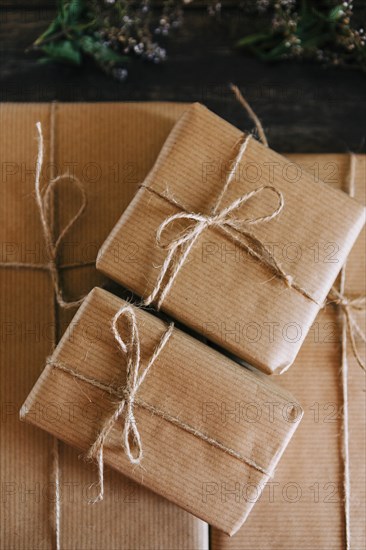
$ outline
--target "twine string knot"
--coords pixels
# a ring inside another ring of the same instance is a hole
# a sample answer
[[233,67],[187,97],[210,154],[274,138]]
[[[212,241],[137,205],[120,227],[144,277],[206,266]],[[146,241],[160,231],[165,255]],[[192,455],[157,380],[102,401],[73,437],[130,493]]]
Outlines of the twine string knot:
[[366,335],[358,323],[357,318],[357,313],[364,313],[366,310],[366,296],[360,296],[353,298],[346,296],[343,292],[339,291],[336,287],[332,287],[329,297],[331,298],[330,303],[334,303],[340,307],[345,319],[352,350],[355,358],[359,366],[366,372],[366,368],[365,359],[362,357],[357,345],[357,336],[366,344]]
[[[284,206],[284,196],[276,187],[269,185],[263,185],[241,196],[233,201],[226,207],[219,210],[219,202],[218,200],[211,214],[204,214],[184,211],[171,215],[162,222],[157,231],[156,238],[157,245],[168,252],[153,290],[149,296],[144,300],[145,305],[149,305],[160,295],[156,304],[158,310],[173,285],[174,281],[198,237],[209,227],[215,227],[229,237],[231,241],[247,250],[250,254],[270,266],[280,278],[284,280],[289,287],[293,285],[293,278],[285,273],[269,249],[250,231],[250,227],[268,222],[276,218],[281,212]],[[233,216],[234,212],[253,198],[266,192],[270,192],[277,196],[277,204],[270,213],[264,216],[242,218]],[[187,228],[169,240],[164,239],[165,234],[172,225],[181,220],[192,222]],[[243,237],[247,238],[255,248],[243,241]],[[164,287],[163,282],[169,271],[169,277]],[[224,189],[228,188],[226,182]],[[221,192],[220,201],[223,194]]]
[[[50,179],[50,180],[44,191],[41,188],[40,182],[44,155],[44,144],[41,124],[39,121],[36,125],[38,136],[38,155],[36,164],[35,187],[35,193],[36,203],[38,208],[48,256],[48,269],[51,276],[57,302],[62,308],[66,309],[79,306],[82,302],[83,298],[76,301],[67,301],[64,299],[58,266],[58,258],[60,246],[63,241],[75,223],[85,210],[87,200],[85,190],[80,180],[74,175],[70,173],[66,173]],[[53,230],[52,200],[56,186],[64,181],[70,181],[80,193],[81,198],[81,202],[78,210],[69,220],[62,229],[56,239]]]
[[[118,420],[123,414],[123,428],[121,441],[122,447],[130,463],[134,465],[139,465],[143,457],[143,450],[141,438],[134,413],[136,393],[145,379],[151,368],[165,346],[172,334],[174,325],[170,324],[155,348],[143,372],[141,366],[141,348],[138,327],[135,313],[131,305],[124,305],[115,315],[112,321],[112,332],[119,347],[126,359],[126,384],[120,388],[120,399],[115,410],[105,421],[95,441],[90,448],[87,454],[87,458],[96,460],[98,465],[98,479],[99,493],[91,502],[97,502],[103,500],[104,492],[104,470],[103,451],[106,440],[113,427]],[[122,337],[117,324],[122,316],[127,323],[128,334],[125,342]]]

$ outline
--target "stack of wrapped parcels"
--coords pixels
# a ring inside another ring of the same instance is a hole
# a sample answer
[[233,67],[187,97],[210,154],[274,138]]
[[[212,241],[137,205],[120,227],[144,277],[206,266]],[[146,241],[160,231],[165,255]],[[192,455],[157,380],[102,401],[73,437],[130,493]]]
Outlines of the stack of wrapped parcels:
[[[1,433],[3,546],[7,548],[164,549],[342,548],[364,547],[364,380],[363,376],[364,234],[365,157],[352,155],[295,155],[285,158],[223,120],[200,104],[10,105],[1,106],[3,170],[1,241],[2,413]],[[38,143],[34,140],[37,120]]]

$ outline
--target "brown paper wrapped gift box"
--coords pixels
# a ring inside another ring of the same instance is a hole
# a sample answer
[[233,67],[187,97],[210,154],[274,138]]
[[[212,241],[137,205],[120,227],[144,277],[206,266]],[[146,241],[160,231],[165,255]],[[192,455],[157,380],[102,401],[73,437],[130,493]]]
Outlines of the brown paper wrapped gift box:
[[[55,492],[52,453],[54,439],[44,432],[19,421],[19,408],[38,377],[55,342],[55,327],[59,338],[70,321],[75,309],[67,311],[55,310],[53,289],[48,271],[0,267],[1,361],[1,533],[1,548],[8,550],[48,549],[55,546],[52,528]],[[62,175],[69,167],[80,179],[86,188],[88,204],[84,214],[73,227],[61,249],[61,262],[65,264],[93,262],[98,249],[132,197],[138,184],[152,166],[166,137],[183,107],[172,104],[97,104],[60,104],[55,107],[54,173]],[[94,492],[88,488],[96,479],[95,467],[80,460],[74,449],[59,443],[59,465],[61,492],[60,540],[61,548],[94,549],[177,549],[207,548],[207,525],[165,500],[111,470],[105,472],[105,500],[94,507],[87,502]],[[37,151],[35,122],[41,121],[46,144],[43,185],[50,175],[50,121],[52,106],[48,104],[3,104],[0,108],[1,133],[0,150],[2,173],[0,211],[1,253],[0,262],[23,262],[44,264],[48,261],[34,196],[34,175]],[[93,265],[86,265],[62,271],[65,294],[70,299],[78,298],[103,281]],[[60,226],[74,213],[79,197],[65,181],[60,192],[58,219]],[[50,414],[57,412],[51,405]]]
[[[292,368],[276,380],[278,384],[295,393],[304,407],[304,417],[289,447],[277,469],[272,486],[268,486],[244,526],[234,537],[230,538],[214,530],[211,537],[211,549],[216,550],[265,550],[272,548],[276,550],[312,550],[316,548],[323,550],[341,550],[346,548],[345,523],[345,508],[343,482],[344,463],[342,456],[341,326],[338,309],[329,305],[317,318]],[[349,445],[351,482],[350,487],[350,549],[360,550],[366,547],[366,473],[365,469],[366,455],[366,398],[365,375],[353,356],[351,347],[348,342]],[[320,170],[321,177],[329,178],[330,185],[345,189],[350,173],[350,155],[290,155],[290,160],[295,160],[316,177]],[[365,271],[366,267],[366,230],[362,231],[347,261],[345,295],[350,298],[366,295]],[[357,155],[356,159],[355,184],[357,200],[364,204],[366,197],[366,156]],[[357,315],[357,320],[365,330],[364,312]],[[365,349],[358,340],[361,356],[365,357]],[[271,527],[263,529],[263,516]]]
[[[194,104],[182,116],[169,136],[152,170],[98,254],[97,267],[110,277],[149,301],[159,289],[154,302],[169,314],[244,360],[268,373],[281,372],[291,365],[320,307],[323,303],[364,222],[364,207],[345,194],[314,180],[313,176],[290,166],[287,160],[253,139],[246,141],[240,131],[199,104]],[[128,243],[135,248],[135,262],[129,265],[118,254],[118,250]],[[262,191],[224,215],[225,210],[246,194],[262,187]],[[187,252],[186,257],[169,288],[172,272]],[[281,212],[272,219],[279,206],[278,193],[282,193],[284,204]],[[232,164],[243,147],[247,147],[237,167]],[[179,216],[168,223],[159,238],[159,227],[173,216]],[[281,266],[268,266],[270,253]],[[320,250],[320,262],[313,258],[316,243]],[[292,258],[294,242],[302,253]],[[203,229],[197,238],[190,230]],[[186,239],[174,249],[175,243],[180,237]],[[251,257],[246,246],[260,257]],[[225,190],[225,182],[229,176],[232,180]],[[269,329],[273,330],[274,337],[267,338]],[[222,214],[224,221],[212,222]],[[261,251],[261,244],[267,244],[267,250]],[[290,248],[288,255],[278,251]],[[167,268],[160,285],[159,277]],[[284,279],[292,281],[290,289]],[[170,289],[162,301],[166,287]],[[222,199],[217,202],[224,188]]]
[[[109,465],[229,534],[235,533],[246,519],[255,502],[255,497],[271,477],[282,454],[301,420],[303,410],[289,392],[278,392],[275,383],[267,377],[250,371],[180,330],[175,328],[137,392],[133,411],[125,410],[114,424],[104,445],[104,460]],[[124,353],[119,355],[117,342],[111,329],[112,319],[126,302],[96,287],[85,299],[22,408],[24,419],[85,452],[93,445],[101,428],[127,398],[118,388],[128,387],[126,370],[129,362]],[[136,377],[142,376],[159,341],[167,330],[165,322],[138,308],[134,308],[141,351],[141,365]],[[120,442],[124,422],[132,413],[142,441],[143,455],[140,468],[130,461]],[[242,410],[239,415],[246,420],[240,424],[230,411],[230,404],[241,400],[253,411]],[[217,495],[231,491],[239,484],[245,498],[231,500]],[[119,328],[123,342],[131,349],[129,324],[124,320]],[[50,402],[57,406],[61,413],[57,419],[46,414]],[[81,413],[91,404],[99,414],[89,420]],[[220,414],[211,407],[219,402],[228,408],[220,422]],[[278,408],[273,415],[265,414],[268,403],[278,402]],[[72,420],[67,413],[70,400],[75,405]],[[95,337],[85,337],[93,326]],[[113,388],[113,393],[108,393],[108,388]]]

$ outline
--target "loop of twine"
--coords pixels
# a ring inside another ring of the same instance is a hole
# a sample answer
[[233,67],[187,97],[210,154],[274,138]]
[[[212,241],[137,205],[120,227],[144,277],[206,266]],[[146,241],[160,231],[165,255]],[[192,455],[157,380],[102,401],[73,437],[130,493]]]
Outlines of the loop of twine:
[[[124,422],[122,436],[122,447],[130,463],[134,465],[140,464],[143,457],[143,451],[141,437],[136,422],[134,411],[136,394],[156,360],[172,335],[174,324],[170,324],[155,348],[145,368],[141,374],[141,361],[140,338],[135,313],[131,304],[121,307],[112,320],[112,331],[115,339],[120,349],[126,358],[127,365],[125,386],[120,390],[120,399],[116,409],[106,420],[95,441],[87,453],[87,458],[96,460],[98,467],[98,482],[99,490],[98,494],[92,502],[97,502],[103,500],[104,492],[104,468],[103,451],[105,442],[111,430],[119,418],[124,414]],[[126,343],[122,338],[118,328],[118,320],[124,316],[128,324],[128,335]],[[132,442],[137,450],[136,455],[132,450]]]
[[[150,295],[144,301],[144,305],[149,305],[160,295],[155,306],[159,309],[170,290],[179,272],[197,239],[205,230],[211,227],[217,228],[222,232],[233,242],[243,247],[253,255],[264,262],[270,267],[290,286],[292,285],[292,278],[284,272],[280,265],[266,246],[249,231],[246,227],[270,221],[277,217],[283,209],[284,201],[282,194],[273,186],[262,186],[234,200],[228,207],[211,215],[207,215],[196,213],[182,212],[172,215],[165,219],[158,229],[156,239],[157,245],[168,251],[154,288]],[[265,191],[270,191],[278,196],[278,206],[268,215],[255,218],[242,219],[233,217],[230,215],[253,197]],[[178,220],[186,220],[194,222],[184,231],[167,243],[163,242],[163,233]],[[241,240],[241,236],[245,236],[257,246],[257,251]],[[168,280],[164,287],[163,283],[168,271],[170,271]]]
[[[44,265],[41,264],[17,262],[0,262],[0,267],[9,268],[22,268],[48,271],[51,277],[55,295],[58,304],[61,308],[66,309],[77,307],[82,303],[84,297],[74,301],[69,301],[64,298],[58,262],[59,249],[66,236],[85,210],[87,202],[86,192],[80,180],[74,174],[66,173],[50,179],[46,187],[43,191],[40,184],[44,155],[44,142],[41,122],[36,123],[38,146],[38,152],[36,164],[35,185],[35,200],[38,208],[48,259],[48,263]],[[56,187],[64,181],[70,181],[80,193],[81,201],[78,211],[70,219],[62,229],[56,239],[54,235],[51,203]],[[64,267],[78,267],[79,264]]]
[[[43,136],[41,123],[37,122],[36,126],[38,134],[38,156],[36,166],[35,189],[36,201],[39,211],[47,251],[49,255],[49,270],[53,284],[57,301],[60,307],[66,309],[79,306],[85,297],[75,301],[66,301],[63,295],[57,263],[59,248],[63,240],[84,211],[87,203],[86,192],[80,180],[74,174],[64,174],[56,177],[50,180],[48,185],[42,194],[40,184],[40,180],[43,162],[44,150]],[[66,180],[71,181],[79,191],[81,195],[81,203],[79,208],[75,215],[71,218],[61,231],[57,239],[54,238],[50,223],[50,197],[59,183]]]
[[359,366],[366,372],[366,363],[364,357],[363,359],[357,345],[357,337],[359,337],[363,343],[366,343],[366,336],[364,332],[357,322],[356,315],[366,311],[366,296],[360,296],[353,298],[349,298],[342,292],[333,286],[331,291],[329,294],[330,301],[327,303],[332,303],[340,307],[344,316],[346,328],[346,334],[348,334],[353,354]]

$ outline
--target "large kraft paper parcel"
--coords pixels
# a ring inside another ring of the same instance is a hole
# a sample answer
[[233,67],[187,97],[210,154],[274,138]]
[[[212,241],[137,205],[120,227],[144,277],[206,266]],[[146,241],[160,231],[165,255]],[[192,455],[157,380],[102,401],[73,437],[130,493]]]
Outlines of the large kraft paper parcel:
[[[127,410],[115,421],[104,445],[104,459],[106,463],[228,534],[234,534],[246,519],[264,485],[271,477],[282,454],[301,420],[302,411],[292,395],[277,388],[271,378],[252,372],[182,331],[175,328],[136,393],[133,410]],[[86,298],[27,399],[22,409],[25,419],[85,452],[96,440],[101,428],[127,398],[118,388],[133,387],[132,381],[128,386],[126,372],[129,361],[125,353],[121,354],[111,328],[113,317],[127,303],[103,289],[95,288]],[[135,312],[141,355],[138,377],[142,375],[159,342],[168,329],[167,324],[151,314],[135,307]],[[140,464],[132,464],[122,445],[122,434],[127,415],[134,416],[132,422],[139,431],[143,456]],[[218,422],[214,406],[231,400],[247,402],[247,421],[240,424],[229,412],[222,422]],[[218,499],[215,494],[216,486],[230,494],[240,482],[244,499]],[[121,321],[119,331],[123,342],[131,349],[132,344],[129,323]],[[57,420],[42,413],[51,399],[63,412]],[[81,412],[92,403],[96,412],[94,419],[86,420]],[[272,417],[261,412],[273,402],[280,404]],[[71,421],[65,413],[69,400],[76,405]],[[85,336],[94,327],[95,339]]]
[[[98,254],[97,268],[147,300],[158,290],[154,303],[161,305],[161,309],[242,359],[268,373],[284,371],[292,364],[312,324],[364,223],[364,207],[343,193],[320,182],[315,182],[312,176],[288,164],[287,160],[254,139],[246,144],[242,132],[199,104],[193,104],[182,116],[169,136],[153,168]],[[128,245],[134,249],[134,263],[127,263],[119,253],[121,248]],[[256,189],[256,194],[234,209],[235,200]],[[211,220],[232,207],[221,223]],[[295,242],[303,252],[294,259],[292,249]],[[229,176],[231,180],[217,209],[219,198]],[[168,293],[163,294],[174,272],[176,276]],[[197,239],[191,232],[203,224],[203,228]],[[272,218],[281,203],[278,193],[282,193],[283,209]],[[234,162],[245,145],[239,164]],[[270,258],[277,261],[276,267],[268,265]],[[320,261],[314,255],[316,246]],[[184,262],[179,262],[188,249]],[[269,330],[274,337],[266,338]],[[280,253],[284,246],[288,254]],[[259,257],[252,257],[254,251]]]
[[[290,445],[278,466],[273,482],[268,484],[244,526],[234,537],[230,538],[216,531],[212,531],[211,546],[213,550],[265,550],[269,548],[276,550],[314,550],[341,550],[346,548],[344,473],[345,464],[342,455],[342,439],[343,409],[341,367],[342,363],[341,346],[342,326],[338,308],[330,305],[318,315],[292,368],[275,380],[278,384],[295,393],[304,410],[304,417]],[[355,360],[349,341],[347,347],[350,474],[350,549],[361,550],[366,547],[366,470],[366,393],[365,374]],[[320,177],[336,188],[346,189],[351,170],[351,155],[289,155],[289,160],[297,162],[316,178]],[[366,266],[366,232],[364,228],[346,263],[345,295],[350,299],[366,296],[365,270]],[[355,155],[355,196],[363,205],[366,201],[366,156]],[[365,315],[361,310],[355,319],[365,331]],[[365,358],[365,346],[358,340],[360,354]],[[263,517],[268,522],[269,528],[263,528]]]
[[[51,174],[50,157],[52,110],[54,115],[54,174],[63,174],[68,170],[78,176],[85,188],[87,196],[87,208],[62,244],[60,263],[76,267],[62,270],[64,294],[67,299],[76,300],[104,281],[94,268],[97,251],[153,164],[166,137],[184,107],[172,104],[3,104],[0,108],[1,133],[0,150],[2,173],[0,211],[1,253],[0,262],[47,263],[47,255],[34,193],[35,166],[37,157],[36,122],[41,121],[45,143],[45,154],[42,187],[46,186]],[[5,550],[49,549],[55,546],[53,511],[55,504],[54,440],[48,434],[19,420],[19,409],[42,371],[47,357],[71,320],[75,310],[54,310],[54,293],[49,274],[43,270],[0,267],[1,363],[1,540],[0,547]],[[206,524],[164,499],[108,468],[105,472],[105,496],[103,502],[91,506],[88,500],[94,496],[95,466],[79,459],[79,452],[60,442],[58,454],[60,482],[60,545],[62,549],[95,550],[105,549],[146,550],[208,548],[208,528]],[[58,230],[76,211],[81,197],[65,180],[58,188]],[[50,403],[46,414],[51,417],[58,415],[57,407]],[[89,406],[83,414],[93,417],[93,412]]]
[[[293,367],[275,382],[290,389],[303,404],[305,415],[272,480],[242,529],[231,538],[216,530],[212,531],[211,546],[214,550],[263,548],[311,550],[315,548],[340,550],[344,548],[344,522],[341,445],[340,336],[336,311],[328,307],[316,320]],[[28,424],[19,422],[18,411],[42,370],[46,356],[52,351],[52,337],[46,333],[54,324],[51,283],[46,273],[0,269],[1,313],[1,515],[1,548],[50,548],[52,543],[52,522],[50,512],[54,499],[51,453],[52,437]],[[88,207],[81,227],[75,226],[69,240],[79,243],[79,256],[84,261],[94,259],[94,248],[85,246],[92,242],[97,250],[152,166],[171,128],[187,105],[161,104],[58,105],[57,156],[64,171],[63,160],[75,162],[78,174],[88,190]],[[88,505],[89,487],[96,480],[94,467],[78,459],[78,453],[72,447],[60,444],[61,498],[61,545],[65,548],[92,549],[203,549],[207,547],[207,531],[203,523],[160,497],[106,467],[104,501],[96,506]],[[36,148],[34,123],[40,119],[47,129],[51,105],[8,105],[1,105],[2,198],[1,203],[2,261],[35,260],[25,252],[43,244],[43,238],[33,197]],[[349,356],[351,496],[351,518],[352,548],[366,547],[364,520],[366,499],[364,469],[366,459],[365,436],[365,378]],[[337,188],[344,188],[350,169],[350,155],[300,155],[288,155],[288,169],[292,171],[294,161],[317,182],[321,180]],[[346,289],[349,296],[364,295],[365,235],[363,231],[348,261]],[[101,282],[92,266],[66,273],[67,292],[76,298]],[[365,202],[365,157],[357,156],[357,200]],[[100,177],[83,177],[82,168],[93,169],[93,161],[103,169]],[[73,315],[58,312],[65,328]],[[241,405],[231,402],[225,405],[235,410]],[[263,513],[269,518],[268,529],[264,527]],[[4,253],[4,242],[13,246]],[[90,224],[88,210],[95,216]],[[96,127],[104,138],[97,138]],[[85,248],[90,254],[80,254]]]

